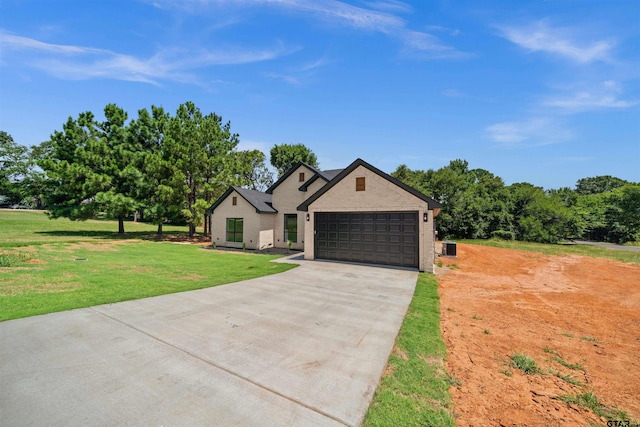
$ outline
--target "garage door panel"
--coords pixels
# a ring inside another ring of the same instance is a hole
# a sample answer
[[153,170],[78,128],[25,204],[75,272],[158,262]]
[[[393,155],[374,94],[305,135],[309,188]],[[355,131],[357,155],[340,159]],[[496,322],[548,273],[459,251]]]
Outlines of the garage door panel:
[[316,228],[316,257],[320,258],[418,267],[418,212],[342,212],[340,213],[317,213],[315,218]]

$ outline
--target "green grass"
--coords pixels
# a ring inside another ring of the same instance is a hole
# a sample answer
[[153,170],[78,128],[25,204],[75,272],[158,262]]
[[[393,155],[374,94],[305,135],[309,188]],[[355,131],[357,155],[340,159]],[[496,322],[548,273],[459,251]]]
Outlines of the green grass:
[[613,259],[625,262],[636,263],[640,263],[640,252],[636,252],[603,248],[585,245],[577,245],[546,244],[516,241],[508,241],[495,239],[483,240],[476,239],[474,240],[463,240],[458,240],[458,243],[481,245],[501,248],[521,250],[537,252],[549,255],[568,255],[572,254],[592,257]]
[[363,426],[455,426],[451,412],[451,403],[448,391],[449,385],[460,385],[459,381],[452,376],[447,375],[443,366],[443,360],[445,356],[445,346],[442,340],[439,324],[440,320],[439,301],[436,276],[422,273],[419,277],[413,298],[396,341],[394,350],[388,359],[388,364],[365,418]]
[[[71,243],[85,241],[121,239],[153,239],[157,230],[157,226],[147,223],[125,222],[125,236],[117,235],[118,225],[116,221],[99,220],[73,221],[63,218],[52,220],[42,211],[5,210],[0,208],[0,248],[16,247],[52,243]],[[163,228],[164,233],[187,233],[187,226],[165,226]]]
[[559,352],[548,347],[544,348],[545,353],[553,354],[552,360],[565,367],[572,370],[577,370],[586,371],[583,365],[576,363],[570,363],[564,360]]
[[597,415],[605,418],[610,421],[615,420],[623,420],[625,421],[630,420],[628,414],[616,408],[605,405],[601,402],[599,400],[595,394],[590,392],[580,394],[559,396],[558,399],[564,402],[570,403],[590,409]]
[[565,375],[559,372],[556,372],[555,375],[559,378],[570,384],[578,386],[583,386],[583,383],[574,379],[571,375]]
[[12,267],[17,266],[23,264],[31,258],[28,254],[21,252],[6,252],[4,253],[0,252],[0,267]]
[[580,337],[580,340],[591,342],[599,342],[597,338],[591,337]]
[[[80,223],[61,220],[50,221],[42,212],[0,211],[0,321],[36,315],[214,286],[286,271],[295,266],[269,262],[279,256],[238,253],[217,253],[198,245],[157,242],[144,239],[156,228],[138,223],[139,229],[132,235],[143,239],[125,240],[108,230],[117,230],[117,221],[102,221]],[[92,231],[87,228],[93,224],[97,229]],[[137,225],[127,224],[130,229]]]
[[529,375],[534,374],[538,374],[542,372],[540,368],[536,362],[531,358],[525,354],[514,353],[514,354],[510,356],[511,361],[508,366],[519,369],[524,373]]

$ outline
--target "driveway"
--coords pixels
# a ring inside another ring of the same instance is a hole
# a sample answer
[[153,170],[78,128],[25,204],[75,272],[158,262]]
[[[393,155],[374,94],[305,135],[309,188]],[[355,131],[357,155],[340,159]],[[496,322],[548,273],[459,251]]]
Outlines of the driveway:
[[300,260],[300,267],[280,274],[211,288],[3,322],[0,326],[0,416],[3,425],[102,425],[353,426],[361,424],[413,294],[418,272],[391,268]]

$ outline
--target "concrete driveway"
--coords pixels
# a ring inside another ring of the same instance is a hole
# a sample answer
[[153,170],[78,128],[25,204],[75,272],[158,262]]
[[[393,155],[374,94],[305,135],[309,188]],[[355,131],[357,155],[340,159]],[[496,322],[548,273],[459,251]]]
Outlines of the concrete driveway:
[[417,276],[415,271],[338,263],[298,261],[302,266],[285,273],[212,288],[9,321],[0,324],[0,419],[3,426],[46,425],[52,426],[89,425],[352,426],[361,424],[412,296]]

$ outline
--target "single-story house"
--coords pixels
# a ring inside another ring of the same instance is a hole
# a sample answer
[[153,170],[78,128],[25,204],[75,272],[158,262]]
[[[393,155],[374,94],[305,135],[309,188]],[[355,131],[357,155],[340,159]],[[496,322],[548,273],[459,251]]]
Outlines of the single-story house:
[[264,193],[237,187],[230,187],[208,210],[211,216],[212,243],[218,246],[241,247],[260,249],[272,247],[304,250],[304,259],[326,259],[414,267],[422,271],[432,271],[435,258],[435,218],[442,208],[438,202],[401,182],[364,161],[359,158],[343,170],[320,171],[304,163],[297,163]]

